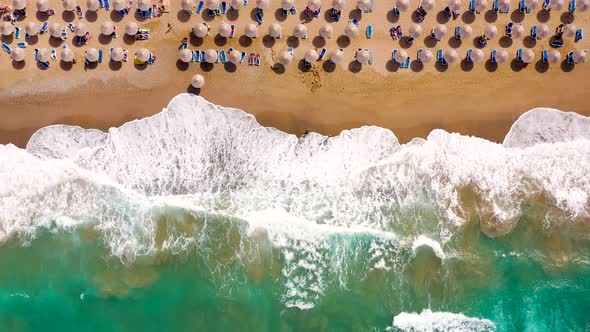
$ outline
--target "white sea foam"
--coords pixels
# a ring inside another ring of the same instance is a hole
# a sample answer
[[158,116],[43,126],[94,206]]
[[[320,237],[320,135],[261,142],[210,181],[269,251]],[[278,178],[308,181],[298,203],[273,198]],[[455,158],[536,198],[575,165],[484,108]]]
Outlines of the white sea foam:
[[440,244],[440,243],[425,236],[421,235],[420,235],[413,241],[412,246],[412,251],[415,255],[419,248],[424,246],[427,247],[431,248],[435,255],[442,260],[443,260],[447,257],[446,256]]
[[409,313],[403,312],[395,316],[393,320],[393,327],[403,331],[420,332],[487,332],[496,330],[495,324],[489,320],[477,318],[468,317],[462,314],[446,312],[434,312],[427,309],[419,313]]

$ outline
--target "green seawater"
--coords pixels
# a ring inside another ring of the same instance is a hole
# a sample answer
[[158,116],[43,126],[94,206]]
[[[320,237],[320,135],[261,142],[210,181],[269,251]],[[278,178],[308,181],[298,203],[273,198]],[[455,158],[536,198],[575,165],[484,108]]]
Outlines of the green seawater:
[[[498,331],[590,331],[590,241],[579,235],[583,230],[563,226],[547,229],[534,217],[523,216],[513,231],[501,236],[490,237],[481,232],[478,222],[474,221],[456,230],[450,241],[443,245],[445,259],[438,258],[432,249],[422,246],[414,252],[409,245],[363,233],[331,234],[319,242],[294,241],[280,247],[272,243],[264,231],[246,234],[243,225],[234,220],[219,218],[206,222],[188,217],[179,225],[164,217],[158,224],[156,246],[163,248],[162,239],[170,232],[188,231],[203,234],[199,241],[180,252],[161,250],[131,258],[113,256],[105,235],[90,225],[77,227],[70,230],[40,229],[33,240],[13,238],[0,248],[0,331],[335,331],[371,331],[396,330],[392,325],[393,317],[403,312],[420,312],[427,309],[437,312],[462,313],[466,316],[490,320]],[[310,306],[304,309],[288,305],[293,298],[304,299]],[[375,268],[375,254],[379,250],[387,268]],[[298,298],[289,292],[294,288],[306,293]]]

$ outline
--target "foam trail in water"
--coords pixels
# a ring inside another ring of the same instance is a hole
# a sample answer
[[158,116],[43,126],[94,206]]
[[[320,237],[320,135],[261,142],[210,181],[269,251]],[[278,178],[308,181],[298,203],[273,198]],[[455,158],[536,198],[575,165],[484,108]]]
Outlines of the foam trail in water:
[[419,313],[409,313],[403,312],[395,316],[393,320],[393,327],[403,331],[422,332],[448,332],[452,331],[471,332],[482,332],[495,331],[496,327],[491,321],[484,319],[468,317],[462,314],[451,313],[447,312],[434,312],[427,309]]

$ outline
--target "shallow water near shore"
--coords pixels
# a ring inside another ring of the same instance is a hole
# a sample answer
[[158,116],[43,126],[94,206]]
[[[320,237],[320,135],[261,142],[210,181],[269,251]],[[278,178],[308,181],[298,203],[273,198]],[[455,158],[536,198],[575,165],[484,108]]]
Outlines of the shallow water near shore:
[[223,108],[191,95],[179,95],[161,114],[111,129],[108,133],[65,126],[46,127],[33,136],[26,150],[0,145],[0,240],[0,286],[0,331],[95,331],[235,331],[437,331],[582,330],[590,328],[587,310],[590,306],[590,146],[588,118],[546,109],[529,112],[514,125],[503,145],[436,130],[428,138],[400,145],[392,132],[378,127],[364,127],[330,138],[313,133],[301,138],[258,125],[254,118],[237,110]]

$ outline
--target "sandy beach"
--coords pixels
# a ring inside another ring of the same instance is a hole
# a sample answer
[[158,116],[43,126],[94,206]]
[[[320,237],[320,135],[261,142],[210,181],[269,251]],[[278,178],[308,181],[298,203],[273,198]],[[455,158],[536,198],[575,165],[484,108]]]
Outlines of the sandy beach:
[[[24,64],[14,63],[4,51],[0,56],[0,142],[24,146],[32,133],[41,127],[53,124],[72,124],[105,130],[131,120],[160,112],[172,97],[183,92],[196,92],[213,103],[238,108],[255,115],[261,124],[296,134],[308,129],[329,135],[338,134],[341,130],[367,125],[377,125],[391,129],[403,143],[417,137],[424,137],[433,129],[439,128],[501,142],[513,122],[523,113],[535,107],[553,107],[590,116],[590,108],[585,97],[590,91],[588,63],[569,66],[563,63],[546,67],[540,62],[542,49],[550,49],[548,38],[534,41],[528,38],[511,40],[495,38],[483,49],[486,56],[484,62],[472,64],[462,61],[443,68],[432,63],[421,65],[415,61],[417,48],[446,49],[455,48],[462,60],[469,48],[476,48],[473,37],[456,44],[452,33],[457,25],[471,24],[475,37],[489,24],[495,24],[501,35],[508,21],[521,22],[528,37],[531,25],[545,22],[552,30],[562,22],[574,19],[575,26],[589,32],[588,13],[567,14],[567,9],[548,15],[539,8],[524,16],[518,12],[518,4],[512,0],[511,13],[494,16],[491,11],[473,15],[466,14],[445,23],[449,31],[441,43],[426,36],[433,26],[447,20],[440,12],[446,3],[441,2],[422,23],[425,33],[411,45],[391,40],[389,27],[401,25],[405,34],[412,23],[411,13],[419,3],[411,1],[410,11],[401,13],[399,20],[391,12],[393,1],[376,3],[373,13],[363,13],[360,18],[360,35],[349,42],[341,36],[349,18],[356,18],[355,1],[348,1],[341,22],[332,23],[336,36],[324,42],[318,35],[319,27],[325,23],[330,2],[325,0],[322,16],[306,22],[309,38],[297,41],[290,37],[295,24],[302,22],[302,15],[289,15],[283,22],[280,16],[280,2],[273,2],[265,12],[265,21],[259,28],[259,37],[250,41],[243,36],[243,26],[254,20],[255,0],[238,12],[212,19],[205,14],[188,15],[180,10],[179,1],[172,1],[172,9],[161,17],[143,20],[133,15],[122,17],[115,11],[98,10],[97,15],[87,12],[84,20],[63,11],[60,1],[51,0],[57,14],[48,18],[48,22],[86,22],[93,35],[87,46],[75,47],[70,36],[64,43],[75,51],[78,62],[71,67],[52,60],[49,70],[41,70],[34,61],[33,48],[59,48],[62,44],[45,33],[29,43]],[[219,64],[211,66],[197,63],[183,64],[177,61],[182,38],[188,37],[192,26],[207,21],[211,26],[211,34],[203,39],[190,38],[190,49],[234,49],[262,54],[262,66]],[[318,62],[308,72],[299,69],[303,55],[310,47],[344,48],[346,61],[332,69],[325,61]],[[110,47],[123,47],[132,53],[145,46],[157,56],[156,62],[146,67],[135,67],[132,61],[121,64],[107,61]],[[513,62],[493,66],[488,62],[490,50],[505,47],[513,59],[519,47],[531,48],[535,54],[535,61],[525,67]],[[148,41],[135,41],[123,37],[124,24],[132,20],[152,30]],[[84,50],[91,47],[102,49],[107,59],[93,68],[85,69],[83,64]],[[295,60],[283,70],[271,69],[277,54],[290,46],[295,48]],[[402,69],[390,60],[392,49],[405,49],[413,59],[410,69]],[[368,48],[374,53],[374,64],[361,66],[352,59],[356,48]],[[100,37],[100,22],[112,20],[119,29],[119,39]],[[218,25],[222,20],[236,25],[236,38],[215,38]],[[587,38],[577,42],[565,37],[565,47],[558,49],[564,61],[568,51],[587,48]],[[29,1],[28,17],[16,25],[22,28],[29,20],[41,22],[47,18],[37,14],[33,1]],[[277,21],[282,25],[284,38],[273,41],[267,34],[270,23]],[[206,84],[200,92],[190,88],[190,78],[197,73],[205,76]],[[12,46],[25,39],[3,36],[2,41]],[[364,32],[369,23],[374,27],[374,37],[368,40]],[[297,0],[296,5],[300,14],[305,9],[305,1]],[[462,13],[468,9],[464,1]],[[78,2],[85,9],[85,1]]]

